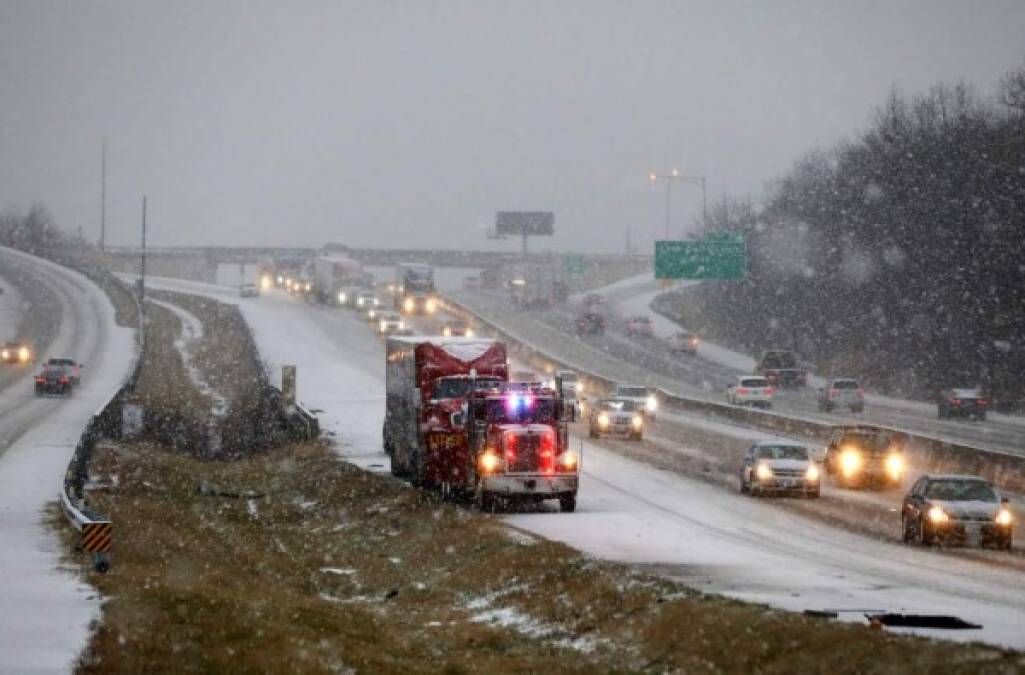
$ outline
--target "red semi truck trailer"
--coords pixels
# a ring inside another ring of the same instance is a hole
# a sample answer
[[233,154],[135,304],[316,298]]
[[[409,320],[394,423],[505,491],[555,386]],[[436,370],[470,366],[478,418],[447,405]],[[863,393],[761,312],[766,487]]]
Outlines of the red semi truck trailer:
[[386,350],[386,410],[383,428],[384,449],[391,458],[392,474],[410,479],[412,484],[451,490],[459,490],[472,483],[474,462],[467,445],[464,405],[467,395],[474,388],[499,386],[509,378],[505,343],[480,338],[411,336],[388,338]]

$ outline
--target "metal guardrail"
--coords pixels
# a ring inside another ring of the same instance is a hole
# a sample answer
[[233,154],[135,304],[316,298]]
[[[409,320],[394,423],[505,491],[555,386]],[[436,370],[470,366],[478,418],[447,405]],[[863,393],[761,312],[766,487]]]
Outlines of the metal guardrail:
[[138,348],[127,380],[99,411],[91,417],[81,436],[66,470],[59,496],[60,506],[69,524],[80,533],[79,550],[92,554],[96,571],[104,573],[110,569],[109,551],[112,545],[113,525],[109,518],[90,509],[86,504],[85,489],[89,467],[97,441],[101,438],[114,438],[120,436],[122,425],[121,413],[124,399],[135,390],[145,349],[145,335],[142,310],[138,298],[130,288],[111,275],[109,279],[126,289],[135,301],[139,325],[136,335]]
[[[990,449],[980,448],[883,425],[874,425],[881,429],[900,434],[908,441],[906,450],[918,465],[933,471],[971,473],[985,477],[1000,488],[1018,492],[1025,491],[1025,457]],[[730,421],[780,433],[799,435],[823,441],[827,440],[837,425],[793,416],[777,412],[761,410],[683,396],[654,387],[661,404],[675,410],[713,415]],[[565,360],[556,358],[455,300],[447,297],[443,299],[450,311],[487,327],[513,347],[518,355],[535,367],[546,369],[550,367],[572,369],[592,383],[607,391],[617,381]]]

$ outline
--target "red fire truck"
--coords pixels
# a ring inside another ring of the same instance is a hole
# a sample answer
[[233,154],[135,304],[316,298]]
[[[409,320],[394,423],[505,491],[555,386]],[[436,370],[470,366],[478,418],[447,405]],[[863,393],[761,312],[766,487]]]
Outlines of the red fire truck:
[[387,342],[386,383],[386,411],[383,428],[384,449],[391,458],[392,474],[410,479],[411,484],[439,488],[447,492],[461,489],[472,484],[473,460],[469,454],[464,426],[465,417],[464,402],[471,388],[499,386],[508,379],[506,348],[504,343],[482,338],[416,336],[412,337],[390,337]]
[[472,488],[476,502],[482,511],[493,511],[500,501],[558,499],[563,512],[575,511],[580,463],[580,456],[568,447],[566,418],[564,402],[559,392],[536,383],[509,383],[489,389],[477,389],[468,393],[466,410],[466,431],[470,453],[475,460],[473,470],[467,473],[473,479]]

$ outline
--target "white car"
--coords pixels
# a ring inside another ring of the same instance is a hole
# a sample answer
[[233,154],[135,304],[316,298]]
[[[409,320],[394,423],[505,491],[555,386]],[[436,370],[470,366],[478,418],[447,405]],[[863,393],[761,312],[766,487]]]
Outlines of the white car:
[[361,291],[356,291],[354,295],[354,300],[355,306],[359,309],[370,306],[377,307],[381,305],[380,301],[372,291],[363,290]]
[[682,354],[695,355],[700,341],[698,336],[685,331],[675,333],[666,340],[669,351],[673,354]]
[[258,286],[254,283],[244,283],[239,286],[239,296],[243,298],[254,297],[259,297],[260,293]]
[[727,402],[733,405],[748,405],[765,408],[771,408],[774,394],[774,389],[764,376],[742,375],[737,377],[736,382],[730,384],[727,388],[726,394]]
[[612,397],[618,399],[622,399],[631,401],[635,403],[638,410],[642,412],[649,419],[654,421],[658,407],[658,400],[654,391],[647,387],[636,385],[629,385],[617,384],[613,390]]
[[597,438],[616,435],[632,440],[642,440],[643,436],[644,423],[643,408],[637,405],[634,401],[625,399],[612,398],[599,400],[591,411],[589,417],[589,434],[591,438]]
[[857,380],[849,378],[836,378],[826,382],[825,386],[818,389],[818,407],[820,412],[829,412],[839,408],[849,408],[851,412],[864,412],[864,393]]
[[757,442],[747,450],[740,474],[740,489],[742,493],[756,494],[775,493],[797,493],[809,497],[819,497],[821,487],[821,470],[811,457],[806,447],[792,442],[766,440]]
[[377,332],[383,335],[404,333],[407,329],[406,323],[399,313],[391,311],[381,312],[376,320]]

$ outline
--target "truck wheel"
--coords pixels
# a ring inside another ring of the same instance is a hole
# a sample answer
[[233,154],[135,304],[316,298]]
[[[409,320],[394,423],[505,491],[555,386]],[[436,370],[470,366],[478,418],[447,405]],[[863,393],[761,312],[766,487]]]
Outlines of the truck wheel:
[[489,492],[479,491],[476,496],[476,504],[480,512],[485,513],[495,513],[497,510],[497,501],[495,496]]
[[902,516],[901,522],[902,526],[902,539],[903,543],[908,544],[912,543],[914,537],[912,531],[911,533],[910,524],[907,519],[908,518]]
[[741,494],[746,494],[750,493],[750,487],[741,476],[740,485],[740,490],[739,488]]
[[945,418],[944,411],[940,408],[938,408],[937,413],[937,418],[941,420]]
[[560,506],[560,511],[566,513],[571,513],[575,511],[576,505],[576,493],[568,493],[560,496],[559,500]]

